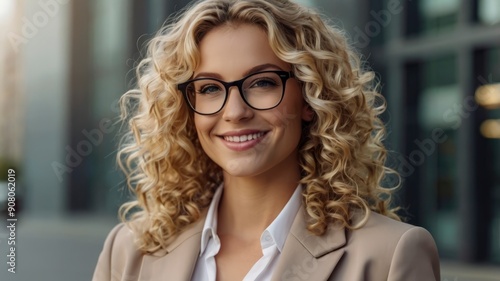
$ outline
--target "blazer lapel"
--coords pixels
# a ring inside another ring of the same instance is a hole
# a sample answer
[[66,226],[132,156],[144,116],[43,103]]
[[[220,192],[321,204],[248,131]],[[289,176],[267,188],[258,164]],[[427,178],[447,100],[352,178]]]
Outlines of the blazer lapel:
[[342,247],[346,244],[346,235],[344,227],[329,226],[326,232],[321,236],[317,236],[308,232],[306,227],[305,211],[303,205],[299,210],[292,225],[290,232],[286,240],[276,268],[272,278],[273,281],[284,280],[328,280],[338,262],[344,254]]
[[177,281],[190,280],[200,252],[200,248],[201,234],[206,216],[206,212],[204,212],[201,218],[178,236],[166,249],[160,250],[150,255],[144,256],[141,269],[139,280],[148,281]]

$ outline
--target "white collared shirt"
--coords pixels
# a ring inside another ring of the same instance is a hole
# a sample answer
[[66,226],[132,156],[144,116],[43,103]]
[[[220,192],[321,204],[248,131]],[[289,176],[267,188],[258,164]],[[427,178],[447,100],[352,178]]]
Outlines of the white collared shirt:
[[[260,240],[263,256],[254,264],[243,280],[246,281],[254,280],[265,281],[271,280],[272,274],[282,251],[286,239],[298,210],[301,204],[301,186],[299,185],[287,203],[279,214],[275,219],[262,233]],[[197,281],[216,281],[216,268],[215,257],[219,252],[221,245],[217,232],[217,211],[223,188],[222,184],[216,191],[209,207],[205,223],[202,232],[200,254],[195,267],[192,280]]]

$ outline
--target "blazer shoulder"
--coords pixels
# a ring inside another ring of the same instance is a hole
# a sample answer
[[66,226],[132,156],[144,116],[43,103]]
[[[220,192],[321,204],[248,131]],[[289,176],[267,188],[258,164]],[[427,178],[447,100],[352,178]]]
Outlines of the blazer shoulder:
[[395,220],[377,213],[371,212],[365,225],[358,229],[349,231],[349,241],[369,246],[365,248],[368,251],[373,250],[374,254],[380,254],[379,248],[383,247],[387,252],[394,252],[397,246],[403,241],[406,243],[416,245],[424,241],[434,245],[434,241],[431,234],[424,228]]
[[424,228],[391,219],[385,216],[372,212],[369,217],[365,225],[359,229],[349,231],[348,236],[348,241],[346,249],[348,253],[347,259],[355,259],[358,266],[361,265],[367,270],[385,280],[439,280],[439,258],[436,246],[431,234]]
[[431,235],[426,229],[419,227],[414,227],[405,232],[399,239],[394,252],[391,262],[388,280],[412,280],[416,281],[421,280],[440,280],[440,270],[439,257],[436,245]]
[[143,255],[136,246],[133,232],[124,223],[120,223],[111,230],[106,239],[98,260],[94,273],[93,281],[108,280],[121,280],[121,276],[124,276],[125,272],[123,271],[128,271],[126,276],[132,276],[136,275],[133,271],[140,269],[140,266]]
[[369,230],[380,231],[395,232],[396,235],[399,235],[416,226],[400,221],[393,219],[375,212],[370,212],[367,222],[361,229],[365,229]]
[[135,240],[135,236],[131,229],[124,223],[120,223],[113,228],[108,235],[105,241],[104,246],[104,250],[110,250],[112,255],[118,257],[128,256],[133,253],[134,254],[140,253],[136,245]]
[[[136,243],[136,235],[128,225],[131,225],[132,228],[144,226],[144,221],[138,220],[134,220],[127,223],[120,223],[111,230],[106,239],[95,270],[93,281],[111,281],[123,280],[130,281],[147,279],[147,276],[153,272],[164,272],[168,267],[171,272],[176,271],[178,275],[180,271],[186,265],[197,259],[192,257],[197,255],[199,251],[201,235],[201,231],[204,221],[204,215],[200,220],[196,221],[170,240],[167,247],[159,249],[151,253],[146,253],[140,250]],[[175,279],[178,280],[186,280],[186,278]],[[165,263],[156,263],[160,260]],[[152,266],[155,270],[150,270]]]

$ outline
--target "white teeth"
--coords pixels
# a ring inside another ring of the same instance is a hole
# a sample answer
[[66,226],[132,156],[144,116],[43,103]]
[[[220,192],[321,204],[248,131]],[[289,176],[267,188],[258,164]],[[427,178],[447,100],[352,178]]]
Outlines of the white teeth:
[[239,136],[224,136],[224,140],[231,142],[243,142],[252,140],[257,139],[263,136],[264,134],[263,132],[259,132],[259,133],[245,135]]

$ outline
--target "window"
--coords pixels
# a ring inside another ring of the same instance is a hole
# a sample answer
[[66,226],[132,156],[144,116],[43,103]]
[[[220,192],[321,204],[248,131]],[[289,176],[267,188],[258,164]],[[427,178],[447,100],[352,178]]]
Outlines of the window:
[[[477,164],[476,173],[478,177],[476,186],[481,189],[478,195],[478,209],[484,217],[483,226],[479,225],[488,241],[484,246],[485,250],[485,254],[491,261],[500,262],[500,205],[497,203],[500,202],[500,106],[494,99],[500,99],[500,86],[492,86],[495,85],[500,85],[500,47],[495,48],[484,49],[476,52],[476,63],[478,66],[478,90],[476,90],[476,99],[480,105],[477,123],[477,142],[476,146],[477,154]],[[488,96],[493,96],[490,103],[480,97],[486,89]]]
[[454,257],[457,253],[459,238],[456,234],[459,230],[458,201],[457,183],[458,179],[457,155],[458,147],[458,129],[461,124],[461,117],[455,110],[455,106],[462,103],[461,92],[457,82],[457,57],[452,54],[417,62],[407,66],[407,111],[408,118],[406,132],[406,145],[405,154],[407,170],[414,171],[407,176],[404,188],[413,193],[409,195],[408,200],[412,205],[418,205],[418,209],[410,210],[414,215],[420,216],[419,220],[413,223],[424,225],[433,234],[442,256],[447,257]]
[[407,24],[407,35],[422,34],[441,34],[453,30],[457,24],[460,5],[460,0],[443,0],[439,1],[431,0],[422,0],[407,3],[408,8],[406,20]]
[[496,0],[479,0],[475,3],[477,4],[477,13],[476,17],[478,22],[489,25],[491,25],[500,23],[500,1]]

